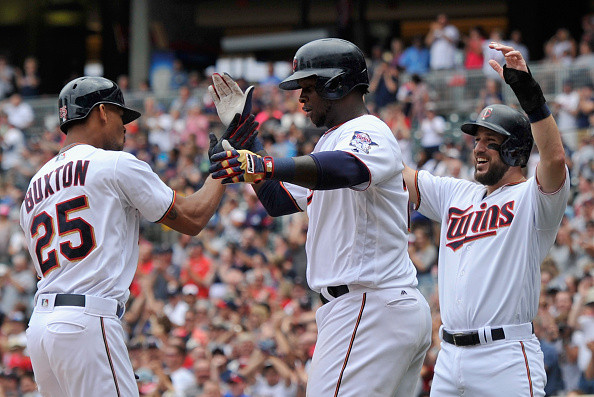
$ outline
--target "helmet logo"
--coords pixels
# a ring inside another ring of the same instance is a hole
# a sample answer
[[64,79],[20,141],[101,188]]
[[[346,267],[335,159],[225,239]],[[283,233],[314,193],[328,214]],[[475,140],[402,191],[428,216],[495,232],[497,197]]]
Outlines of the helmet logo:
[[486,108],[483,113],[482,118],[483,119],[485,119],[491,116],[492,112],[492,108],[488,107],[490,108]]
[[59,116],[62,121],[66,121],[67,117],[67,106],[65,105],[59,108]]
[[296,71],[298,62],[296,57],[295,59],[294,57],[292,67],[294,73]]

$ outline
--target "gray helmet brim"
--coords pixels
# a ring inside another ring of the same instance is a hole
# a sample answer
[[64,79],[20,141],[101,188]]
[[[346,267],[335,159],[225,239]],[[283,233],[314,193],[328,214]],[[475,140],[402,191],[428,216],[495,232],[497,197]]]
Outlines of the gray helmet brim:
[[473,136],[476,135],[477,130],[479,126],[489,129],[504,136],[508,136],[512,135],[500,126],[483,121],[476,121],[474,122],[469,122],[465,123],[461,126],[461,130],[465,133]]

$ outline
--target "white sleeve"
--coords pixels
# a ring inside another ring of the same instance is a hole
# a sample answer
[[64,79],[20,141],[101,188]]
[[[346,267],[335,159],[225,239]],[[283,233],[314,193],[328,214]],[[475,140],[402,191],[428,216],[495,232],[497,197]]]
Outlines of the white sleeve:
[[285,189],[290,195],[294,201],[301,211],[306,211],[309,199],[311,200],[312,191],[304,187],[297,185],[285,182],[281,182],[281,187]]
[[531,190],[535,196],[536,207],[535,210],[535,227],[540,230],[548,230],[558,227],[566,210],[569,196],[570,186],[570,181],[569,172],[566,165],[566,176],[563,184],[556,192],[550,193],[545,193],[539,188],[536,176],[535,176],[532,181],[536,186]]
[[407,188],[416,188],[419,201],[416,209],[423,215],[437,222],[441,222],[446,218],[452,199],[464,194],[469,194],[463,192],[474,185],[472,182],[450,177],[440,177],[432,175],[429,171],[421,170],[417,172],[415,179],[415,186]]
[[361,161],[367,168],[371,176],[370,181],[353,187],[354,190],[364,190],[370,186],[379,184],[386,179],[403,170],[402,155],[399,147],[389,128],[385,125],[378,125],[382,130],[370,128],[353,131],[349,130],[344,131],[336,145],[335,150],[339,150],[347,152],[351,154]]
[[175,197],[174,191],[163,182],[147,163],[138,159],[134,156],[128,153],[122,152],[116,161],[114,169],[116,183],[118,187],[123,194],[123,199],[131,206],[139,210],[142,215],[148,220],[152,222],[158,221],[165,215],[172,205]]

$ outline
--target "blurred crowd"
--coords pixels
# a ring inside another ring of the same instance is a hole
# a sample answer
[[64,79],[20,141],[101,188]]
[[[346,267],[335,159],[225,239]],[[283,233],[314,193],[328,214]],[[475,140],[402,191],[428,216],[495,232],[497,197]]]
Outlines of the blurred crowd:
[[[315,311],[321,302],[305,283],[307,215],[303,213],[273,219],[268,216],[249,185],[229,185],[218,211],[198,237],[183,236],[162,225],[142,221],[139,262],[123,322],[141,396],[304,397],[307,371],[316,341]],[[572,192],[556,241],[542,267],[541,298],[534,329],[541,342],[548,377],[547,396],[594,393],[594,86],[587,80],[563,82],[563,92],[548,101],[561,130],[573,132],[565,135]],[[504,102],[498,75],[493,77],[487,63],[500,55],[486,46],[492,40],[505,40],[530,58],[519,31],[512,31],[507,39],[498,28],[486,33],[478,26],[463,34],[443,15],[438,16],[425,36],[415,36],[408,44],[399,38],[372,48],[369,55],[370,93],[366,98],[370,111],[386,121],[399,143],[406,163],[437,175],[473,179],[472,142],[448,128],[448,115],[438,113],[439,95],[425,78],[453,68],[483,69],[485,86],[477,93],[476,111],[489,104]],[[21,71],[0,57],[0,396],[38,396],[25,345],[25,329],[32,307],[36,277],[19,224],[19,206],[31,176],[58,152],[64,137],[57,126],[34,135],[28,130],[36,115],[26,99],[38,94],[39,79],[34,58],[27,58]],[[189,194],[200,187],[208,174],[209,160],[207,156],[209,131],[223,132],[211,99],[205,94],[209,79],[194,71],[188,71],[178,62],[171,86],[178,93],[171,104],[161,103],[146,86],[141,119],[127,126],[126,150],[148,163],[178,194]],[[265,148],[271,156],[294,156],[310,153],[322,132],[307,120],[298,101],[298,91],[280,91],[277,86],[280,79],[271,68],[269,76],[258,82],[239,81],[243,88],[255,83],[253,108]],[[417,395],[428,395],[439,345],[440,316],[437,293],[438,227],[411,209],[410,257],[418,272],[419,287],[432,306],[434,338],[422,371]],[[577,41],[563,28],[544,44],[547,63],[580,66],[594,71],[594,17],[586,16],[582,22],[583,34]],[[534,175],[539,153],[535,151],[525,172]],[[117,79],[125,93],[129,87],[125,75]]]

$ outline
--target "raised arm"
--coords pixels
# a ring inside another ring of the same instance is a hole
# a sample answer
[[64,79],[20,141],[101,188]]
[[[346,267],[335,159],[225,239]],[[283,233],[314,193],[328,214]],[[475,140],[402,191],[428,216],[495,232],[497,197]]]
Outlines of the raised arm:
[[509,46],[493,42],[488,47],[499,51],[504,55],[506,63],[504,68],[496,60],[490,60],[489,64],[512,89],[516,95],[522,107],[529,117],[533,136],[540,155],[540,161],[537,168],[536,176],[542,190],[548,193],[557,191],[563,183],[566,175],[565,166],[565,154],[559,130],[553,117],[547,106],[542,90],[531,74],[520,52]]

